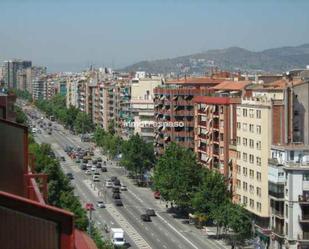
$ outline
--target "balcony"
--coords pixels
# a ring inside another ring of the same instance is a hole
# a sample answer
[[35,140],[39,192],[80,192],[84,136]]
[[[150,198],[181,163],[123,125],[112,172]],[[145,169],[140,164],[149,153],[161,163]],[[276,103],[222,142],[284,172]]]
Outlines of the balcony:
[[309,233],[307,232],[302,233],[304,234],[298,234],[297,236],[297,240],[301,242],[309,242]]
[[271,213],[275,216],[280,219],[284,219],[284,214],[283,210],[271,209]]
[[198,150],[205,152],[207,152],[206,147],[207,146],[201,146],[197,148],[199,149]]
[[284,199],[284,193],[283,192],[279,192],[269,191],[269,196],[271,197],[269,198],[274,197],[277,199]]
[[298,218],[298,219],[300,223],[304,223],[309,224],[309,214],[301,214],[303,215],[299,215]]
[[309,196],[307,195],[299,195],[298,198],[299,204],[302,205],[309,205]]
[[272,233],[276,235],[275,236],[282,238],[286,237],[285,236],[284,232],[283,227],[272,227]]
[[203,126],[206,127],[207,123],[206,121],[199,121],[198,124],[199,126]]

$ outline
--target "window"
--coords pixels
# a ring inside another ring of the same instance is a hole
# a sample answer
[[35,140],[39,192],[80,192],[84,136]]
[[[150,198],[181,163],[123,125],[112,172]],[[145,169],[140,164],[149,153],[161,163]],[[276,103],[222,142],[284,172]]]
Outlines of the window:
[[241,185],[241,181],[239,180],[238,179],[236,184],[238,189],[240,189]]
[[247,153],[243,153],[242,158],[243,156],[243,161],[245,161],[246,163],[247,159]]
[[309,181],[309,174],[307,173],[305,174],[303,174],[303,181]]
[[258,202],[256,203],[257,207],[257,211],[260,212],[261,212],[261,209],[262,207],[260,202]]
[[285,226],[285,235],[288,235],[288,223],[286,223]]
[[250,208],[254,208],[254,200],[252,199],[250,199]]
[[290,151],[290,160],[293,161],[294,159],[294,151]]
[[242,123],[238,122],[237,122],[236,126],[237,124],[237,129],[240,130],[241,128],[241,124]]
[[237,108],[236,111],[237,116],[240,116],[241,114],[241,108]]
[[249,187],[250,194],[251,192],[253,195],[254,191],[254,187],[255,186],[251,185]]
[[241,152],[237,151],[237,159],[241,159]]
[[243,117],[247,117],[247,109],[245,108],[243,108]]
[[247,183],[245,182],[243,182],[243,190],[246,191],[247,191]]
[[261,166],[261,158],[260,157],[256,157],[256,162],[258,166]]
[[254,163],[254,155],[250,154],[249,157],[249,161],[250,163]]
[[254,148],[254,140],[253,139],[249,139],[249,144],[250,148]]
[[288,204],[286,204],[285,211],[285,215],[287,219],[288,217]]
[[220,106],[220,114],[223,114],[223,106]]
[[261,126],[259,125],[256,126],[257,134],[261,134]]
[[261,110],[256,110],[256,117],[257,119],[261,119]]
[[252,133],[254,133],[254,126],[255,125],[251,124],[249,126],[249,131]]
[[254,170],[251,170],[250,168],[249,174],[250,178],[254,178]]
[[257,187],[256,190],[256,195],[259,197],[261,197],[261,188]]
[[241,172],[241,166],[239,165],[237,165],[237,173],[240,174]]
[[256,173],[257,179],[259,181],[261,181],[261,173],[259,172]]
[[247,138],[243,138],[243,146],[247,146]]
[[241,138],[237,136],[237,145],[240,145],[241,142]]
[[247,176],[247,168],[243,167],[243,175],[246,176]]
[[244,206],[248,206],[247,205],[248,200],[246,196],[243,196],[243,202]]
[[243,131],[247,131],[247,124],[245,123],[243,123]]
[[257,150],[261,150],[261,141],[257,141],[256,144],[256,146]]
[[254,110],[253,109],[249,109],[249,116],[250,118],[254,118]]

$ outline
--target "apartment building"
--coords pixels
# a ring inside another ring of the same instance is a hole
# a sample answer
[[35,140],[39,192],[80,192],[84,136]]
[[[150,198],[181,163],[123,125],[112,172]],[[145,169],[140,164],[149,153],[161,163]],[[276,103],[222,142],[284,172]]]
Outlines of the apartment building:
[[163,78],[159,77],[151,77],[149,78],[139,78],[141,79],[136,78],[132,79],[131,85],[131,89],[130,110],[131,121],[128,125],[133,125],[133,130],[131,131],[135,134],[137,133],[147,142],[153,142],[154,136],[154,102],[153,100],[154,96],[153,92],[154,88],[159,87],[162,83]]
[[45,76],[42,77],[33,79],[33,83],[32,96],[34,100],[45,99],[47,99],[48,88],[47,85],[47,77]]
[[18,72],[28,68],[31,68],[32,64],[32,62],[30,61],[19,60],[13,59],[15,60],[9,60],[4,62],[3,70],[3,74],[4,82],[7,88],[17,88],[18,85],[17,80],[18,76]]
[[237,145],[237,171],[236,194],[236,199],[238,203],[242,203],[248,211],[249,211],[255,216],[255,224],[262,229],[264,228],[268,228],[269,212],[268,191],[268,159],[270,155],[270,151],[272,130],[272,122],[271,113],[272,103],[266,97],[262,98],[243,98],[240,105],[237,108],[236,114],[237,118],[237,136],[236,141]]
[[298,144],[280,145],[273,145],[271,151],[271,157],[269,160],[269,187],[270,209],[270,226],[272,230],[272,234],[270,242],[270,246],[275,249],[288,248],[292,249],[305,248],[309,248],[309,146],[297,143]]
[[230,184],[232,184],[232,162],[229,157],[229,148],[230,144],[235,144],[236,138],[236,106],[240,103],[244,87],[251,82],[247,81],[241,81],[237,82],[231,81],[225,81],[211,88],[213,91],[212,96],[199,96],[194,98],[195,108],[195,152],[200,163],[208,168],[216,170],[226,177],[230,179]]
[[186,78],[168,81],[163,85],[154,89],[154,104],[155,120],[156,124],[154,145],[156,154],[163,154],[165,148],[168,146],[169,142],[175,142],[194,151],[194,103],[193,98],[197,96],[201,96],[209,94],[212,90],[209,89],[223,81],[223,79],[216,79],[208,77],[203,77],[201,78]]

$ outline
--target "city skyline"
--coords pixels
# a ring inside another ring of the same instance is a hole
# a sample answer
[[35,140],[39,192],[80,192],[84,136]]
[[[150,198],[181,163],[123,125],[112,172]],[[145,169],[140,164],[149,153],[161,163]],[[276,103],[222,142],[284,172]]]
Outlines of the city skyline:
[[304,1],[283,1],[279,4],[275,1],[261,1],[254,3],[247,3],[241,0],[231,2],[225,1],[195,1],[190,3],[185,1],[154,1],[146,3],[139,0],[135,0],[128,2],[119,0],[115,1],[66,1],[65,3],[30,0],[26,2],[14,1],[3,1],[0,5],[3,12],[0,18],[0,31],[2,35],[0,42],[0,61],[13,58],[30,59],[37,65],[46,65],[51,72],[58,71],[79,71],[91,65],[118,68],[123,67],[142,60],[149,60],[169,58],[215,49],[227,48],[232,46],[236,46],[255,51],[284,46],[296,46],[307,43],[309,39],[309,33],[307,29],[309,18],[306,14],[309,4]]

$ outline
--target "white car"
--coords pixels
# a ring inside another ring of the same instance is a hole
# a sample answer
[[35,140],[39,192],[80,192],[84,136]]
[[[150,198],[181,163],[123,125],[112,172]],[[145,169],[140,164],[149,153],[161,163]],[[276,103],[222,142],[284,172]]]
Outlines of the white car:
[[106,207],[105,206],[104,202],[102,201],[97,201],[97,207],[102,208]]
[[97,175],[93,175],[93,180],[94,182],[99,181],[100,181],[99,176]]
[[122,191],[126,191],[127,189],[128,188],[124,185],[121,185],[120,190]]
[[108,188],[112,188],[113,187],[113,183],[110,181],[106,181],[105,186]]
[[86,170],[85,173],[87,175],[91,175],[92,172],[90,170]]
[[96,171],[97,167],[96,169],[96,166],[93,165],[91,168],[92,171]]

